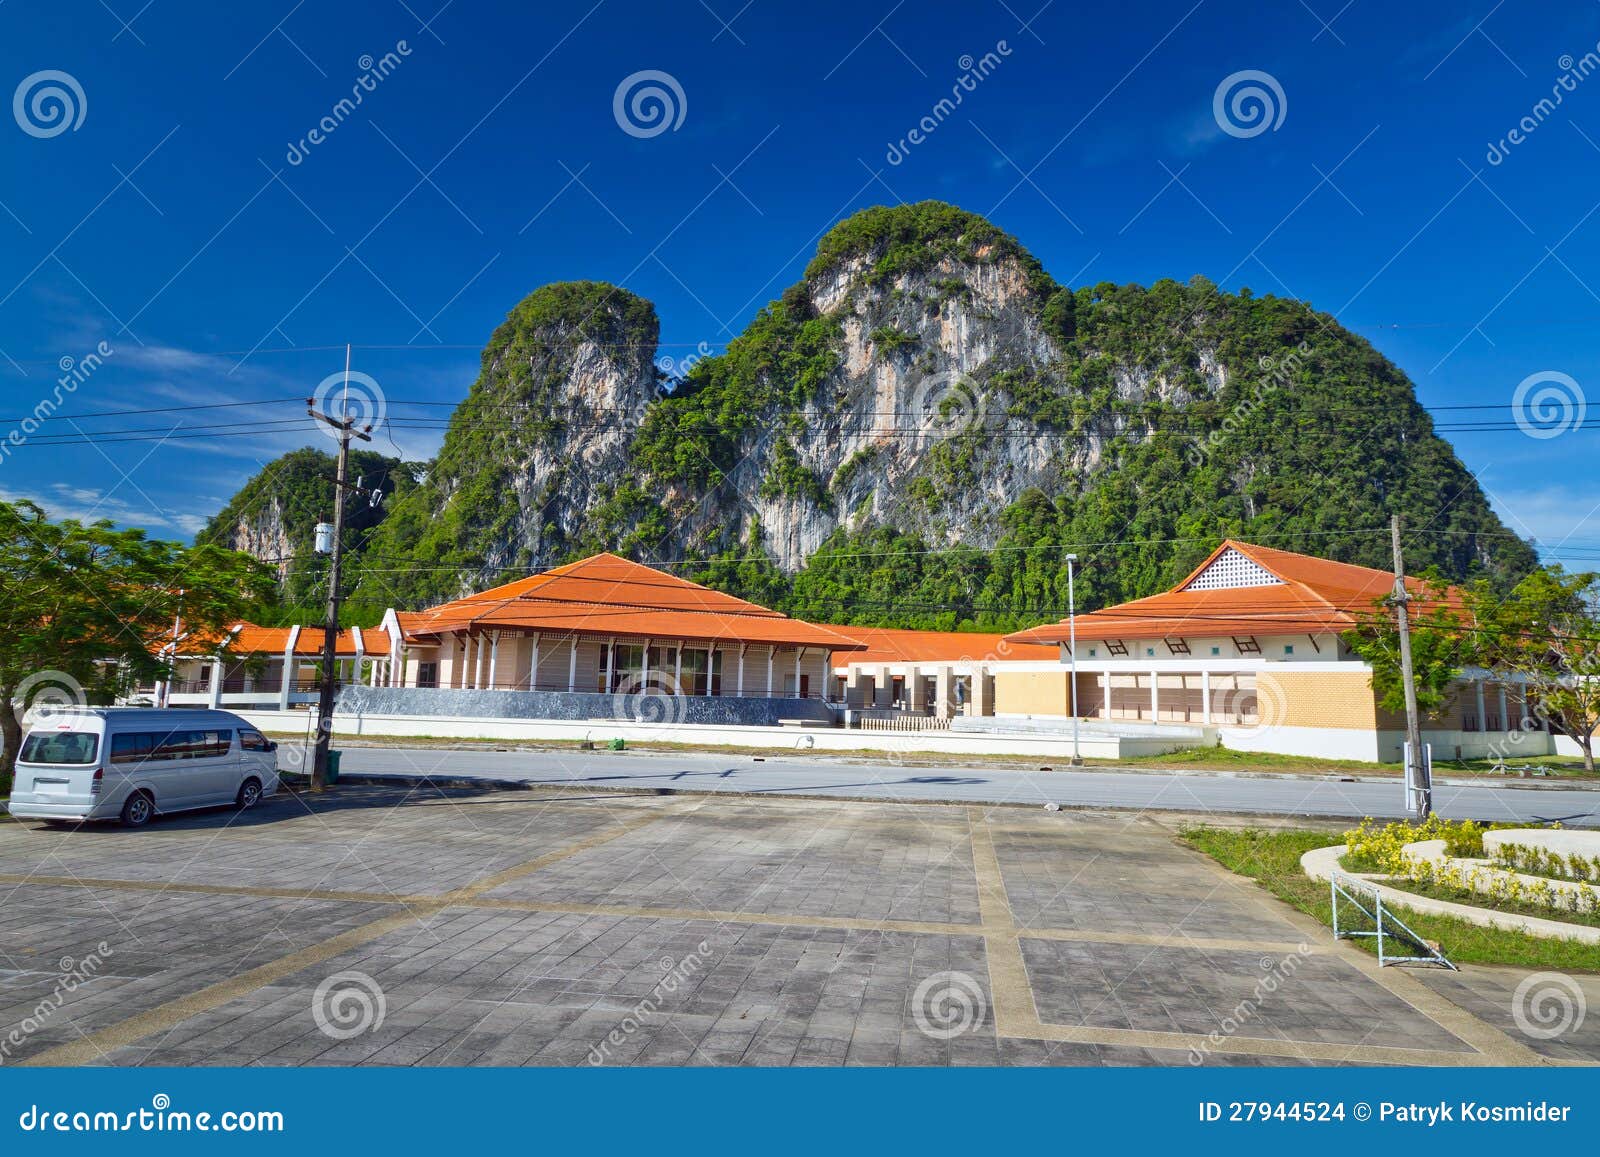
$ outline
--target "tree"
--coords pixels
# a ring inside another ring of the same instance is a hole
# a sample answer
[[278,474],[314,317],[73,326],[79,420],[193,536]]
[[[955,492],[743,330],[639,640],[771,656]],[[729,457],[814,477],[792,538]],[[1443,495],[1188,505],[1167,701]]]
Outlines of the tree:
[[1530,572],[1503,601],[1480,596],[1477,608],[1480,660],[1483,665],[1521,675],[1529,707],[1578,744],[1588,773],[1595,770],[1593,745],[1595,729],[1600,722],[1600,574],[1589,572],[1568,574],[1558,565]]
[[40,507],[25,501],[0,504],[0,749],[0,782],[10,779],[22,736],[21,715],[38,701],[108,702],[137,680],[164,675],[168,668],[160,653],[181,616],[185,637],[219,648],[228,628],[272,595],[272,571],[247,555],[210,545],[194,546],[147,538],[142,530],[116,530],[110,522],[49,521]]
[[[1431,576],[1421,580],[1421,590],[1412,592],[1410,633],[1414,681],[1419,712],[1428,716],[1436,715],[1447,702],[1450,686],[1460,677],[1464,665],[1473,661],[1475,636],[1464,628],[1463,619],[1444,580]],[[1397,620],[1387,600],[1378,600],[1370,617],[1345,637],[1350,648],[1373,668],[1372,685],[1382,709],[1398,714],[1406,711],[1405,690],[1401,669]]]

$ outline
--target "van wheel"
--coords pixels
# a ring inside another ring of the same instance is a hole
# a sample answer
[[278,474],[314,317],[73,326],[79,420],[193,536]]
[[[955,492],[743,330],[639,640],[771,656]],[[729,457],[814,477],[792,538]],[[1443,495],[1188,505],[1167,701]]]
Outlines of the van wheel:
[[155,809],[153,800],[147,792],[139,791],[130,796],[125,803],[121,813],[121,822],[125,827],[141,827],[147,825],[153,817]]
[[245,780],[240,787],[236,797],[236,806],[240,809],[246,809],[254,806],[262,798],[262,786],[259,780],[252,777]]

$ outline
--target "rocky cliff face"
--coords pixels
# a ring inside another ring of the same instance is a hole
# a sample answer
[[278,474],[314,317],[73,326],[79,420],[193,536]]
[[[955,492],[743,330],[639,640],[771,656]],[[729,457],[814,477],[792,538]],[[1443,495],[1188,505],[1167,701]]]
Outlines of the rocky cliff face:
[[[1396,510],[1431,530],[1413,552],[1453,576],[1516,573],[1533,555],[1498,523],[1475,484],[1416,404],[1409,381],[1366,343],[1300,302],[1222,293],[1199,278],[1186,285],[1059,287],[1015,240],[978,217],[935,202],[861,212],[827,234],[802,280],[769,305],[721,355],[699,360],[681,381],[663,381],[653,363],[659,327],[651,304],[620,288],[590,281],[546,286],[519,303],[485,348],[479,373],[422,483],[393,502],[366,549],[382,561],[383,602],[416,606],[606,548],[659,564],[700,560],[681,573],[822,618],[1004,625],[1054,614],[1066,548],[1100,561],[1083,577],[1089,603],[1144,594],[1178,577],[1224,533],[1381,565],[1385,544],[1367,532]],[[880,568],[873,590],[906,583],[942,608],[935,619],[870,609],[852,574]],[[235,541],[276,549],[270,506]]]

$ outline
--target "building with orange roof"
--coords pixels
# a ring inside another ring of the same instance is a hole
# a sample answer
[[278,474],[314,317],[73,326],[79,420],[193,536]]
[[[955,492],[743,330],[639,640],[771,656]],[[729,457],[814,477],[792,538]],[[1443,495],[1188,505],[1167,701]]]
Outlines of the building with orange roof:
[[[394,650],[378,686],[423,691],[527,692],[616,697],[629,710],[630,696],[806,702],[809,708],[790,707],[798,717],[826,717],[834,654],[861,649],[861,644],[838,629],[818,626],[607,552],[416,612],[389,610],[379,627]],[[504,710],[602,710],[606,705],[528,698],[496,701]],[[731,708],[723,716],[772,717],[771,710]]]
[[1013,641],[999,633],[965,632],[835,626],[830,629],[851,635],[864,645],[863,649],[835,655],[835,699],[847,708],[877,722],[893,722],[895,714],[924,715],[940,721],[959,716],[992,716],[995,672],[1017,662],[1055,662],[1059,650],[1057,646]]
[[[180,622],[173,637],[160,650],[173,669],[170,680],[137,690],[136,695],[162,705],[225,707],[240,709],[286,709],[315,702],[325,633],[321,627],[302,626],[268,627],[240,621],[221,638],[204,638],[184,632]],[[377,686],[390,680],[391,637],[381,629],[353,627],[340,630],[336,643],[337,676],[341,684],[360,683]]]
[[[1187,576],[1166,592],[1005,636],[1011,644],[1058,646],[1061,658],[1048,664],[1016,664],[996,675],[996,715],[1015,718],[1070,718],[1073,689],[1067,667],[1074,628],[1077,642],[1076,711],[1082,720],[1216,728],[1217,741],[1228,747],[1379,761],[1400,759],[1404,720],[1379,707],[1369,667],[1345,642],[1346,632],[1387,613],[1381,604],[1396,585],[1393,573],[1227,539]],[[1480,757],[1513,742],[1517,755],[1549,754],[1549,735],[1529,736],[1531,717],[1516,677],[1468,669],[1440,712],[1423,726],[1437,758]],[[1415,616],[1446,615],[1461,608],[1457,591],[1431,592],[1418,578],[1406,578]]]

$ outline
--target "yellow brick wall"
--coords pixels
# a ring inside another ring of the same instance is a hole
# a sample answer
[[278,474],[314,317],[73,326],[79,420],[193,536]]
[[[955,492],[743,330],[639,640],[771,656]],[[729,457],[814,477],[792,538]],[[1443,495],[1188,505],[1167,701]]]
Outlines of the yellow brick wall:
[[1256,679],[1258,712],[1262,722],[1282,726],[1372,730],[1378,726],[1378,711],[1368,675],[1364,673],[1336,674],[1273,670],[1258,673]]
[[1061,672],[1018,672],[996,671],[994,677],[994,713],[999,714],[1068,716],[1069,690],[1067,672],[1064,668]]

